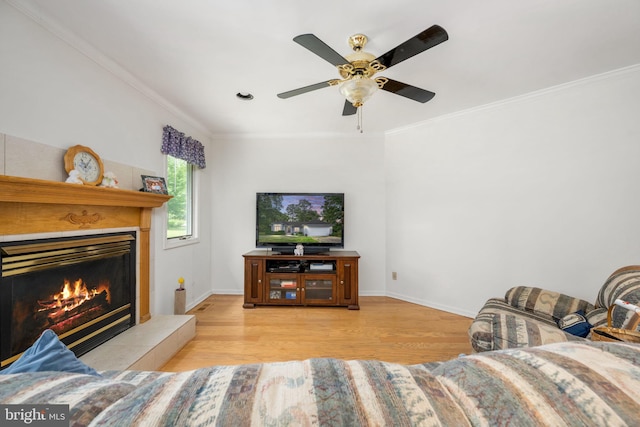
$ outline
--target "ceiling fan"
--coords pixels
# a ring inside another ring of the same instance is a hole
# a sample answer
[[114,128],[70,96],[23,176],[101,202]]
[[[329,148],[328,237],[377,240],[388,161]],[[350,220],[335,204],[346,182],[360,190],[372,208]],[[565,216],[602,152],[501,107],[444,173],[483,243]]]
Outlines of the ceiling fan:
[[345,57],[339,54],[313,34],[305,34],[294,37],[294,41],[322,58],[337,67],[341,79],[333,79],[278,94],[279,98],[285,99],[329,86],[339,86],[341,92],[346,98],[342,115],[346,116],[353,115],[378,88],[422,103],[426,102],[434,97],[435,93],[391,79],[384,77],[374,77],[375,74],[414,56],[443,42],[448,40],[448,34],[443,28],[437,25],[432,26],[382,55],[377,57],[363,50],[368,39],[365,35],[357,34],[349,38],[349,44],[355,52]]

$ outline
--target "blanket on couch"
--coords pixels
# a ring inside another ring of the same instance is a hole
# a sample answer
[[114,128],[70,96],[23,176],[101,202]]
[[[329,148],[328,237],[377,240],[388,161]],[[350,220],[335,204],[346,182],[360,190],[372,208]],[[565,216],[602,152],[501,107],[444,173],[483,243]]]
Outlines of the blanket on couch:
[[428,425],[459,426],[538,425],[561,426],[638,425],[640,410],[640,345],[599,342],[570,342],[523,349],[514,349],[463,356],[446,362],[410,365],[371,361],[324,359],[230,366],[219,366],[178,373],[121,371],[104,371],[100,376],[58,372],[36,372],[0,376],[0,403],[70,404],[71,426],[362,426],[413,426]]

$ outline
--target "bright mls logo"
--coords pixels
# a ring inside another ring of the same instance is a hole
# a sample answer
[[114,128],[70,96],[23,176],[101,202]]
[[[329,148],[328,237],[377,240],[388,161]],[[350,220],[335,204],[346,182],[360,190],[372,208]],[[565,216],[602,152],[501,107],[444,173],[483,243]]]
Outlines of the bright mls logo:
[[69,427],[69,405],[54,404],[52,405],[46,405],[10,404],[0,404],[0,426],[26,426]]

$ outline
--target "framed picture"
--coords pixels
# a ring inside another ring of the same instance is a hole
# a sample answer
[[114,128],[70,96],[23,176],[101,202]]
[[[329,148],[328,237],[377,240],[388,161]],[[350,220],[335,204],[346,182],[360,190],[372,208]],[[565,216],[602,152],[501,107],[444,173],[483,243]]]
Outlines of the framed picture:
[[145,175],[141,175],[143,186],[142,191],[163,194],[168,194],[168,192],[165,179],[163,177],[149,176]]

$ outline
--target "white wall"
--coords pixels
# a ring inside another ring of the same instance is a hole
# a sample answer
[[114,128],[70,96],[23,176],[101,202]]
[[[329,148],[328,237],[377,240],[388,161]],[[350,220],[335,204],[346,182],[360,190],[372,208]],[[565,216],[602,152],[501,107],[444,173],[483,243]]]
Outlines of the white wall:
[[213,228],[213,251],[211,273],[215,293],[243,293],[243,254],[255,248],[255,198],[257,192],[345,192],[345,249],[358,251],[361,256],[359,267],[360,295],[384,295],[385,213],[383,159],[383,136],[353,134],[353,137],[305,137],[274,139],[239,139],[214,142],[213,157],[215,164],[212,178]]
[[[594,301],[598,290],[608,275],[619,266],[640,263],[640,119],[640,66],[506,102],[442,118],[387,135],[385,146],[387,199],[387,294],[411,301],[473,316],[488,297],[504,296],[506,289],[516,285],[537,285]],[[392,271],[397,272],[397,281],[390,280]]]
[[[0,1],[0,132],[51,146],[65,149],[76,144],[88,145],[106,160],[129,165],[164,176],[164,159],[160,149],[163,125],[169,124],[206,144],[208,136],[197,125],[174,113],[135,89],[29,19],[4,2]],[[173,294],[179,275],[183,275],[192,288],[188,290],[188,303],[209,293],[210,228],[205,220],[202,231],[204,237],[199,245],[165,251],[162,247],[162,209],[154,212],[152,260],[155,264],[151,276],[151,314],[173,313]],[[210,218],[209,192],[203,192],[201,196],[201,217]],[[34,156],[33,161],[50,164],[57,161],[63,170],[62,158],[49,159],[41,156]],[[200,178],[207,183],[210,179],[209,172],[206,168]]]

